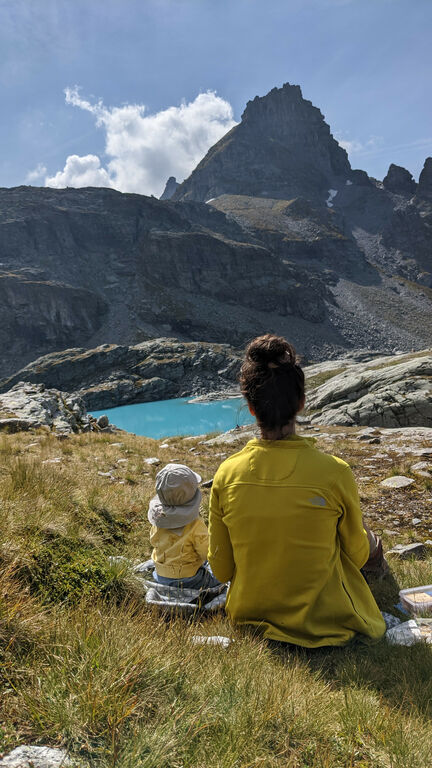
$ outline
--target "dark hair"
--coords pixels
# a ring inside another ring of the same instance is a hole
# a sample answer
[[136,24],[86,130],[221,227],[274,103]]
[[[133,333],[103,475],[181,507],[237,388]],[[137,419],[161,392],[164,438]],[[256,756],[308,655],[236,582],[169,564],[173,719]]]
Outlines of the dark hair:
[[274,430],[289,424],[295,416],[301,406],[305,393],[304,374],[293,346],[282,337],[271,334],[267,334],[256,338],[248,345],[240,373],[240,382],[242,394],[254,411],[259,426],[268,430]]

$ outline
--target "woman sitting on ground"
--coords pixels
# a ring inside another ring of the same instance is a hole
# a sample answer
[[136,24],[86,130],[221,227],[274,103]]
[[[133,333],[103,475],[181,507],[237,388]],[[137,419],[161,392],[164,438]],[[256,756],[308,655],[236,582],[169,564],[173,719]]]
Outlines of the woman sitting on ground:
[[248,346],[240,377],[242,392],[260,428],[261,438],[250,440],[243,449],[223,462],[215,475],[211,495],[209,525],[209,563],[219,581],[231,581],[226,607],[230,619],[237,624],[255,625],[267,638],[308,647],[344,645],[357,635],[364,639],[378,640],[385,633],[385,624],[361,570],[382,574],[387,568],[383,555],[381,541],[363,524],[356,484],[349,466],[342,459],[320,452],[313,439],[295,435],[295,416],[304,406],[304,375],[293,348],[284,338],[268,334],[257,338]]

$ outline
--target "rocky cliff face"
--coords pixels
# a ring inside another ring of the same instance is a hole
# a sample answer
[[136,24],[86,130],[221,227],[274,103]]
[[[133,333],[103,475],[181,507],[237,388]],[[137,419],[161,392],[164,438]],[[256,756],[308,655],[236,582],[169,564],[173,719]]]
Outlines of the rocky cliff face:
[[163,202],[137,195],[126,195],[106,189],[54,190],[26,187],[0,191],[0,287],[3,299],[0,338],[1,375],[6,375],[42,354],[78,343],[90,348],[106,341],[125,344],[170,333],[184,339],[200,339],[241,344],[268,324],[275,327],[289,325],[289,317],[310,325],[324,320],[327,289],[315,275],[282,261],[279,257],[224,214],[204,205]]
[[48,351],[79,342],[83,344],[101,327],[108,309],[108,303],[103,297],[91,291],[62,283],[45,280],[35,274],[36,270],[25,269],[18,273],[4,272],[0,271],[0,369],[7,369],[11,359],[23,359],[29,354],[34,357],[35,352]]

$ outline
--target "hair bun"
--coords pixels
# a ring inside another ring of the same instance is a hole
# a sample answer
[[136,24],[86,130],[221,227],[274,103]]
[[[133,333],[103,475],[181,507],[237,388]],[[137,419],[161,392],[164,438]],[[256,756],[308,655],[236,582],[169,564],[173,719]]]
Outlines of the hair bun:
[[249,344],[246,353],[247,358],[256,364],[266,366],[272,364],[276,366],[285,363],[296,364],[296,354],[294,348],[283,337],[270,334],[266,334],[256,338]]

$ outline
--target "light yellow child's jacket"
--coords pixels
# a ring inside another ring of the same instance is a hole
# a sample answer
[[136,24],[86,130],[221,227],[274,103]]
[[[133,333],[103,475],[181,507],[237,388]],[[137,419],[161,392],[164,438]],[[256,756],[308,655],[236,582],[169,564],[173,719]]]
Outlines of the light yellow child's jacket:
[[182,528],[178,529],[168,529],[151,526],[150,541],[153,547],[152,558],[156,565],[157,574],[163,577],[172,578],[185,578],[194,576],[207,559],[208,539],[208,530],[202,518],[198,518]]
[[223,582],[231,580],[226,607],[232,621],[258,626],[266,637],[305,646],[342,645],[358,634],[377,640],[385,632],[385,624],[369,588],[360,571],[369,556],[369,544],[363,525],[356,484],[349,466],[340,459],[316,450],[313,440],[295,436],[278,441],[252,439],[243,450],[224,461],[215,475],[211,494],[209,528],[209,562],[216,578]]

